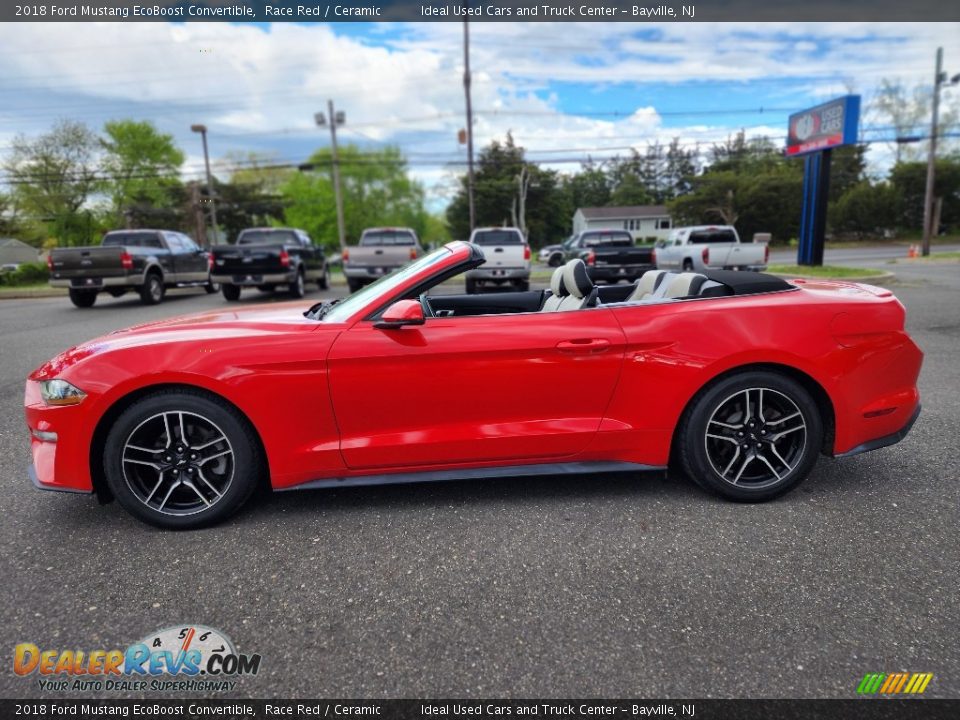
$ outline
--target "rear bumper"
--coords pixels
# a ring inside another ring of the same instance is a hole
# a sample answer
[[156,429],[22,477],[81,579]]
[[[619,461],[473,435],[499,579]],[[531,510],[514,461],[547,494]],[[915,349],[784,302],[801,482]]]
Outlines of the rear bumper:
[[371,280],[380,278],[398,268],[400,266],[355,266],[343,265],[343,273],[346,278],[353,279],[366,279]]
[[226,274],[211,274],[210,279],[213,283],[227,284],[241,286],[257,286],[267,284],[287,284],[293,281],[296,276],[296,271],[284,273],[273,273],[265,274],[249,273],[240,275]]
[[144,281],[144,275],[137,275],[118,277],[112,277],[96,278],[101,281],[99,284],[87,286],[73,284],[73,279],[69,278],[55,279],[50,279],[49,283],[51,287],[58,288],[72,288],[80,290],[93,290],[112,287],[135,287],[143,285]]
[[481,268],[469,271],[464,275],[467,279],[481,281],[508,282],[513,281],[522,281],[529,280],[530,272],[529,268]]
[[848,457],[878,449],[896,444],[905,438],[915,423],[921,412],[921,405],[918,403],[915,409],[909,418],[906,424],[898,430],[890,434],[867,441],[847,451],[835,454],[834,457],[841,458]]
[[650,263],[645,265],[607,266],[587,266],[587,272],[589,277],[593,280],[607,280],[634,279],[638,278],[645,272],[656,267]]

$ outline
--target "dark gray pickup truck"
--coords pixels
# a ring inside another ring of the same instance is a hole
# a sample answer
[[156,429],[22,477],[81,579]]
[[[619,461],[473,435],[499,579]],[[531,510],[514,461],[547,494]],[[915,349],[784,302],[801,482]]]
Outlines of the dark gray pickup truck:
[[150,305],[161,302],[168,287],[203,286],[209,293],[216,292],[217,286],[211,283],[209,272],[210,255],[188,236],[178,232],[167,230],[119,230],[106,233],[98,246],[53,249],[48,258],[51,286],[69,289],[70,299],[76,307],[85,308],[93,306],[100,292],[106,292],[114,297],[119,297],[131,290],[139,292],[142,303]]
[[567,260],[578,258],[585,262],[588,274],[592,280],[615,283],[621,280],[633,282],[648,270],[656,269],[656,262],[652,245],[644,246],[636,245],[631,234],[624,230],[584,230],[564,245]]
[[221,284],[224,297],[230,302],[239,299],[243,287],[255,287],[265,292],[271,292],[279,285],[286,286],[291,296],[302,299],[306,291],[305,286],[306,281],[315,282],[320,289],[328,289],[329,273],[322,248],[315,246],[305,231],[294,228],[251,228],[240,231],[235,245],[214,246],[211,273],[212,280]]

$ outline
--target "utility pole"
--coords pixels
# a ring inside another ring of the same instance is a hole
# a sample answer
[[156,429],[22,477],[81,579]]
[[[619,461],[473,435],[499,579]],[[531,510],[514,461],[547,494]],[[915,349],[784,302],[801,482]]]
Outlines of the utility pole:
[[466,103],[466,128],[467,144],[468,184],[469,223],[471,234],[475,226],[476,221],[475,214],[473,146],[473,133],[471,87],[471,77],[469,55],[469,21],[464,19],[464,75],[463,80]]
[[939,92],[943,73],[942,67],[943,55],[943,47],[938,47],[936,55],[936,65],[934,81],[931,128],[924,206],[924,221],[922,243],[922,256],[930,256],[931,235],[938,230],[932,227],[933,221],[933,204],[935,177],[936,148],[938,129]]
[[216,209],[215,194],[210,167],[207,139],[207,129],[205,125],[201,124],[196,124],[191,126],[191,131],[201,133],[205,163],[208,194],[208,200],[210,204],[213,245],[219,244]]
[[[332,168],[338,230],[338,239],[341,250],[346,249],[345,232],[345,226],[339,164],[336,127],[345,123],[345,115],[342,111],[338,113],[335,112],[333,100],[328,100],[328,112],[331,137]],[[317,126],[322,126],[327,123],[327,119],[322,112],[314,114]]]

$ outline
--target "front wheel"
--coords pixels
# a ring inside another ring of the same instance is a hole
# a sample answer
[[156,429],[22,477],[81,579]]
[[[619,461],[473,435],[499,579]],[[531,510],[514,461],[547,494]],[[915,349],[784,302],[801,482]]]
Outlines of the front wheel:
[[548,266],[554,268],[559,267],[564,264],[563,258],[562,254],[554,253],[556,254],[551,255],[549,259]]
[[134,516],[157,527],[172,529],[188,529],[213,524],[233,514],[250,496],[255,487],[261,463],[258,440],[246,420],[232,407],[213,397],[191,391],[162,391],[138,400],[120,415],[109,431],[104,448],[103,467],[109,488],[123,507]]
[[823,423],[816,403],[804,387],[790,377],[767,371],[749,371],[730,376],[709,387],[696,397],[685,413],[677,434],[679,458],[685,474],[703,487],[731,500],[749,502],[770,500],[789,491],[807,477],[815,465],[823,441]]
[[206,294],[214,294],[220,291],[221,287],[219,283],[212,282],[208,282],[204,287]]
[[97,291],[81,290],[71,288],[69,291],[69,296],[72,303],[79,308],[87,308],[91,307],[95,304],[97,296]]
[[222,296],[228,301],[235,301],[239,300],[241,293],[241,287],[233,284],[224,283],[221,288]]

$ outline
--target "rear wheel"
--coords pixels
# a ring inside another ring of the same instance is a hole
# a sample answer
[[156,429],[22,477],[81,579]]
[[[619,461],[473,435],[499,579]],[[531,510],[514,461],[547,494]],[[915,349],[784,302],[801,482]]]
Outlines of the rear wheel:
[[563,261],[563,254],[556,253],[551,255],[549,259],[548,265],[554,268],[558,267],[564,264]]
[[692,260],[688,258],[683,261],[682,266],[682,270],[685,272],[693,272],[694,268]]
[[347,282],[349,290],[352,293],[356,292],[363,287],[363,283],[359,279],[348,278]]
[[109,431],[104,448],[103,465],[107,482],[115,497],[126,510],[143,521],[162,528],[187,529],[216,523],[234,513],[249,497],[254,489],[261,464],[258,440],[247,422],[234,408],[212,397],[189,391],[157,392],[136,402],[121,414]]
[[823,423],[816,403],[804,387],[786,376],[766,371],[748,371],[725,378],[698,395],[686,412],[678,430],[679,456],[684,472],[702,487],[732,500],[750,502],[769,500],[787,492],[806,478],[814,466],[823,440]]
[[475,280],[471,279],[466,279],[465,284],[465,292],[468,294],[475,294],[477,291],[477,284]]
[[241,287],[236,285],[224,283],[221,288],[222,296],[228,301],[235,301],[239,300],[241,293]]
[[69,296],[72,303],[79,308],[87,308],[91,307],[95,304],[97,296],[97,291],[75,289],[71,288],[69,291]]
[[204,286],[206,294],[213,294],[219,292],[221,287],[219,283],[209,282]]
[[289,284],[289,293],[291,297],[299,299],[305,297],[305,282],[303,270],[299,270],[294,281]]
[[146,305],[154,305],[158,304],[163,300],[165,293],[165,287],[163,283],[162,278],[157,272],[148,272],[144,283],[141,287],[139,292],[142,303]]
[[330,277],[329,268],[325,267],[322,274],[317,281],[317,285],[320,290],[328,290],[330,282]]

